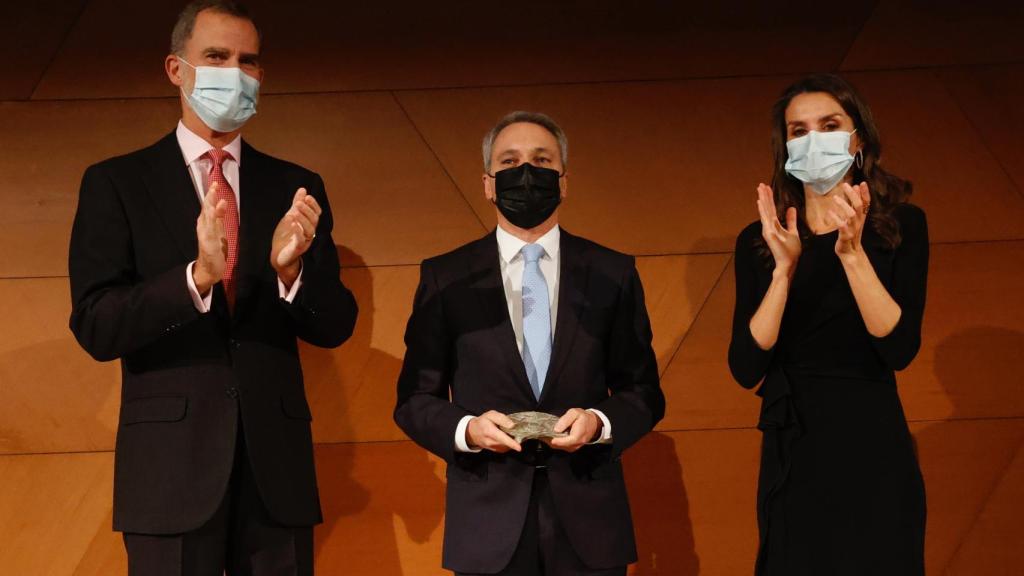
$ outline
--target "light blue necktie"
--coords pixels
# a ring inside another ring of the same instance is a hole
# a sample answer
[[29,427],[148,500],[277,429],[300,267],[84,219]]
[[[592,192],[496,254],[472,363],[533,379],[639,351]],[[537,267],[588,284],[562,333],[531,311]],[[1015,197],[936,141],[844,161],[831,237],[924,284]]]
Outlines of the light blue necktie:
[[544,253],[544,248],[538,244],[528,244],[523,247],[521,252],[525,261],[522,290],[523,336],[523,358],[527,374],[535,396],[539,399],[543,388],[550,360],[552,347],[549,294],[547,284],[539,266],[539,259]]

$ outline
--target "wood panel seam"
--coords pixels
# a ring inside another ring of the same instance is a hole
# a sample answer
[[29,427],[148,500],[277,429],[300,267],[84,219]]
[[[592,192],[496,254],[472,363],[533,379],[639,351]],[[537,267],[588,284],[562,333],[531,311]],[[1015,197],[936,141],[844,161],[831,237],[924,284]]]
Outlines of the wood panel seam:
[[[683,76],[604,80],[552,82],[526,82],[520,83],[387,88],[381,87],[356,89],[262,92],[263,97],[280,96],[306,96],[381,93],[390,93],[394,96],[401,93],[434,92],[491,89],[496,90],[530,88],[619,85],[630,84],[649,84],[731,80],[792,78],[799,75],[799,72],[787,71],[758,74],[736,74]],[[148,96],[139,96],[51,97],[47,98],[33,98],[29,101],[19,100],[0,100],[0,102],[30,102],[34,103],[67,102],[91,102],[141,100],[174,100],[175,96]],[[881,73],[927,71],[961,68],[966,64],[946,64],[917,65],[888,68],[864,68],[840,69],[840,73]],[[1010,59],[1005,61],[980,62],[967,65],[1001,66],[1019,64],[1024,64],[1024,59]]]
[[74,19],[70,23],[63,37],[51,56],[34,84],[32,89],[26,101],[34,101],[35,96],[40,86],[58,57],[65,49],[68,39],[79,23],[82,17],[90,5],[92,0],[83,0],[82,5]]
[[485,233],[488,231],[488,227],[474,210],[472,205],[459,186],[457,182],[426,137],[394,91],[388,91],[392,98],[420,139],[422,143],[430,152],[439,167],[443,172],[450,182],[457,194],[464,202],[466,207],[479,224]]

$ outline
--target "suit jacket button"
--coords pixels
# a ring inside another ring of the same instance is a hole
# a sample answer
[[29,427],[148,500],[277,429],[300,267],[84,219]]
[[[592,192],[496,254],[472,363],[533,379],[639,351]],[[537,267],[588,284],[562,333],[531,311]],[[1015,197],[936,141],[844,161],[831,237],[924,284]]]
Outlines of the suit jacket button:
[[230,387],[226,389],[226,393],[228,397],[233,399],[237,399],[239,395],[239,390],[235,387]]

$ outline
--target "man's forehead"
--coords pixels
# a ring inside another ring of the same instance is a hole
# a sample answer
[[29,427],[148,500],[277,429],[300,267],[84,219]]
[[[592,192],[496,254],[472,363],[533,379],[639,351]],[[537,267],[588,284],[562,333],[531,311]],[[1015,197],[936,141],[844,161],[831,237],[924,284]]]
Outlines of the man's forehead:
[[230,14],[207,9],[198,14],[191,35],[187,41],[200,50],[205,51],[238,51],[254,54],[259,52],[259,34],[253,22],[247,19]]
[[512,142],[498,149],[498,154],[504,154],[524,152],[542,153],[554,151],[553,149],[546,146],[532,146],[527,143],[522,143]]
[[554,135],[544,127],[530,123],[514,123],[501,130],[495,140],[495,147],[501,150],[514,148],[521,149],[528,149],[551,148],[557,147],[557,140]]

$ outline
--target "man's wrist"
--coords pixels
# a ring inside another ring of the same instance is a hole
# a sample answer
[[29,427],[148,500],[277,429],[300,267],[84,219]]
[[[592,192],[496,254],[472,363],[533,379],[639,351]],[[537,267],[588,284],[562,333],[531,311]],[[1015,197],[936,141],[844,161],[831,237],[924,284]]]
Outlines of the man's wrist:
[[284,283],[286,287],[290,289],[298,277],[301,268],[300,264],[300,260],[297,259],[289,265],[275,269],[280,280]]
[[599,421],[597,433],[593,439],[588,443],[593,444],[601,444],[610,443],[612,436],[611,423],[606,416],[601,410],[595,408],[591,408],[586,410],[596,417]]
[[212,287],[215,282],[209,274],[205,272],[203,267],[198,259],[192,269],[192,276],[193,282],[197,291],[201,296],[205,296],[212,288]]

